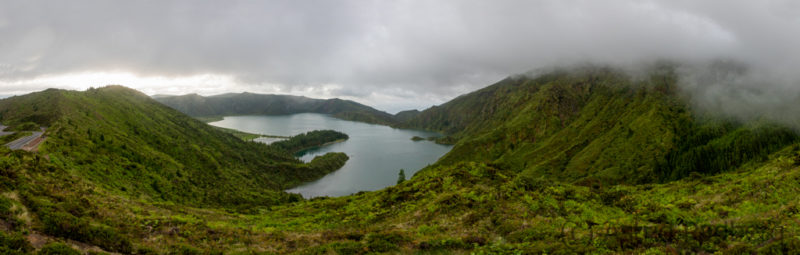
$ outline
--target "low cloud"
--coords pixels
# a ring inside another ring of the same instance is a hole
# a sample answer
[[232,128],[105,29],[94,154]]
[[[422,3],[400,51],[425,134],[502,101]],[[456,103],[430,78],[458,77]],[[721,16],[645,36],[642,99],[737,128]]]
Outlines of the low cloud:
[[[800,5],[795,1],[694,1],[687,0],[611,1],[546,0],[534,1],[455,1],[185,1],[43,1],[11,0],[0,3],[0,82],[0,95],[27,92],[16,85],[37,89],[47,86],[71,88],[90,85],[36,82],[47,76],[68,76],[83,73],[129,73],[146,79],[123,84],[152,93],[191,93],[242,92],[300,93],[307,90],[355,99],[385,110],[397,111],[396,107],[424,108],[492,83],[510,75],[544,67],[589,62],[625,65],[660,58],[696,63],[707,62],[717,58],[733,59],[759,70],[770,70],[771,82],[762,83],[768,92],[791,88],[800,75],[800,52],[795,47],[800,44]],[[151,81],[147,77],[179,80],[199,76],[230,77],[229,81],[212,84],[201,83],[194,85]],[[409,103],[387,101],[409,99]],[[337,90],[325,92],[326,86]],[[708,89],[697,93],[712,93]]]
[[796,107],[800,99],[800,80],[782,79],[788,77],[776,73],[772,70],[757,68],[742,62],[718,60],[703,64],[685,65],[679,68],[680,82],[681,88],[688,96],[693,106],[699,113],[730,117],[740,121],[751,121],[766,120],[784,124],[800,130],[800,108]]

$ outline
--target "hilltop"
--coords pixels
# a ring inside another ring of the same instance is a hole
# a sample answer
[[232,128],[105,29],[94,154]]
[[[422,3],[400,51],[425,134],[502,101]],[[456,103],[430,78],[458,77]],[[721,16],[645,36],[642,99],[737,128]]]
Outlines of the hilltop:
[[289,153],[254,142],[245,142],[167,107],[134,90],[119,86],[110,86],[81,92],[52,89],[23,96],[17,96],[0,101],[0,121],[12,125],[32,122],[48,127],[46,140],[40,150],[52,162],[111,191],[143,199],[202,205],[269,205],[288,200],[289,196],[280,190],[320,177],[336,169],[318,168],[313,164],[306,164],[296,159]]
[[377,124],[390,125],[396,123],[394,117],[388,113],[377,110],[371,107],[348,100],[336,99],[315,99],[299,96],[260,94],[246,93],[231,93],[206,97],[195,94],[191,94],[179,96],[158,96],[153,99],[191,116],[200,117],[236,115],[284,115],[298,113],[315,113],[328,114],[340,119]]

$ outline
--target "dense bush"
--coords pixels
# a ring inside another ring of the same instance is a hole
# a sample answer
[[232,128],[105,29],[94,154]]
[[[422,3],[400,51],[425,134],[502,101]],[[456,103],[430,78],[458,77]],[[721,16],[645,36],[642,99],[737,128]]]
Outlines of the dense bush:
[[690,134],[679,141],[679,148],[667,155],[665,161],[657,166],[657,172],[663,180],[676,180],[688,176],[693,172],[710,175],[735,169],[746,162],[766,160],[768,155],[799,140],[796,132],[790,129],[771,125],[762,125],[753,128],[729,123],[707,123],[692,128],[685,132]]
[[10,255],[21,254],[27,254],[34,249],[33,248],[30,243],[26,240],[24,236],[18,233],[9,233],[2,231],[4,232],[0,232],[0,254],[6,254]]
[[132,244],[123,236],[119,234],[112,228],[105,226],[96,226],[91,224],[89,219],[75,217],[70,214],[58,211],[40,211],[40,215],[44,226],[44,232],[51,235],[72,239],[93,244],[108,250],[124,253],[130,253],[133,249]]

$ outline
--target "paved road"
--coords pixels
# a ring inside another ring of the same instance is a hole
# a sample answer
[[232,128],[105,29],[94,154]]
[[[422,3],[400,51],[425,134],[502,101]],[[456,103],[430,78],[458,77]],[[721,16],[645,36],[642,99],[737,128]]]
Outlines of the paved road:
[[7,132],[1,130],[4,130],[6,127],[7,129],[7,126],[1,125],[0,126],[0,137],[8,135],[15,133],[16,132]]
[[40,132],[36,131],[38,132],[33,132],[33,134],[32,135],[20,138],[7,144],[5,145],[12,150],[22,149],[21,148],[37,138],[39,138],[43,133],[44,132]]

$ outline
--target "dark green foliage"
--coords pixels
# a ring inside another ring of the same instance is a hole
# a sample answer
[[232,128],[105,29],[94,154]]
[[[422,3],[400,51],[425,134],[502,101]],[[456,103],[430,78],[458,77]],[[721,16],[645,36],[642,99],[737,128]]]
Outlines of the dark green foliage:
[[0,231],[0,254],[7,254],[11,255],[18,254],[27,254],[34,249],[33,248],[24,236],[18,233],[7,233],[3,231]]
[[[345,153],[337,152],[330,152],[320,156],[315,157],[312,161],[307,164],[308,168],[303,170],[304,173],[300,174],[300,173],[297,174],[300,179],[305,180],[311,180],[316,177],[321,176],[339,169],[343,166],[349,158]],[[306,176],[302,175],[303,174],[307,175]]]
[[46,245],[41,248],[37,253],[39,255],[81,255],[82,253],[65,244],[57,242],[53,242]]
[[194,94],[179,96],[168,96],[154,98],[159,102],[192,116],[217,116],[240,115],[282,115],[300,113],[316,113],[329,114],[337,118],[368,123],[389,125],[396,122],[392,115],[352,101],[337,99],[313,99],[304,97],[284,95],[267,95],[248,93],[228,94],[206,97]]
[[394,117],[398,122],[403,123],[404,123],[412,119],[420,114],[420,111],[416,110],[405,110],[407,111],[402,111],[395,114]]
[[761,161],[766,160],[768,155],[790,144],[797,142],[798,138],[796,132],[787,128],[778,126],[761,124],[755,127],[748,127],[731,123],[706,123],[688,127],[678,145],[679,149],[671,151],[666,157],[666,162],[657,167],[662,180],[675,180],[688,176],[693,172],[710,175],[737,168],[741,165],[752,160]]
[[[432,139],[435,143],[439,144],[448,145],[453,145],[457,143],[458,139],[457,139],[452,136],[444,136],[440,137],[436,137],[433,139]],[[431,140],[430,138],[427,140]]]
[[177,245],[179,246],[172,247],[171,252],[170,250],[169,255],[200,255],[204,254],[202,251],[193,247],[188,246],[184,245]]
[[293,154],[303,150],[321,146],[325,144],[341,140],[345,140],[350,137],[346,134],[332,130],[316,130],[294,136],[286,140],[278,141],[270,144],[270,146],[286,151]]
[[39,215],[42,220],[44,227],[44,233],[52,235],[94,244],[108,250],[124,253],[130,253],[133,249],[132,244],[124,237],[120,235],[112,228],[105,226],[98,226],[92,225],[88,219],[76,217],[70,214],[58,211],[39,210]]
[[312,248],[308,250],[306,250],[301,254],[365,254],[365,247],[362,243],[354,241],[342,241],[338,242],[333,242]]
[[22,122],[24,123],[17,124],[11,127],[6,128],[4,131],[41,131],[39,125],[33,122]]
[[400,234],[396,233],[388,232],[390,233],[379,233],[369,234],[365,236],[365,240],[367,249],[371,252],[387,252],[392,251],[398,249],[400,244],[404,243],[406,238]]
[[4,221],[7,225],[7,226],[13,230],[17,228],[23,224],[19,220],[16,215],[18,213],[16,210],[12,210],[13,206],[12,200],[7,198],[3,196],[0,196],[0,220]]
[[407,180],[405,174],[404,169],[400,169],[399,173],[398,174],[398,178],[396,184],[399,184]]

